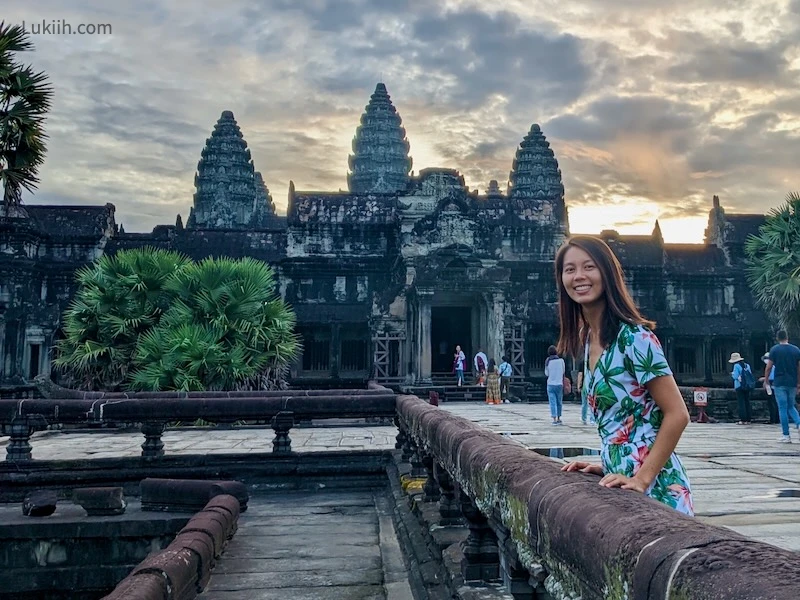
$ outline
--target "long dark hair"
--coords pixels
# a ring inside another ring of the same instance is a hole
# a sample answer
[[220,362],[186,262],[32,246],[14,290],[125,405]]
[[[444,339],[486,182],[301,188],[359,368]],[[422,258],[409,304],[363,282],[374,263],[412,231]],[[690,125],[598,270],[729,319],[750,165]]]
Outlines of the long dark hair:
[[596,264],[602,279],[606,304],[599,336],[604,348],[613,343],[622,321],[632,325],[643,325],[651,329],[655,329],[655,323],[646,319],[640,312],[626,286],[621,264],[608,245],[601,238],[585,235],[572,235],[558,250],[555,260],[555,276],[559,300],[560,335],[557,345],[559,353],[575,357],[580,355],[588,334],[588,328],[584,320],[581,305],[570,298],[562,282],[562,276],[565,254],[570,247],[576,247],[586,252]]

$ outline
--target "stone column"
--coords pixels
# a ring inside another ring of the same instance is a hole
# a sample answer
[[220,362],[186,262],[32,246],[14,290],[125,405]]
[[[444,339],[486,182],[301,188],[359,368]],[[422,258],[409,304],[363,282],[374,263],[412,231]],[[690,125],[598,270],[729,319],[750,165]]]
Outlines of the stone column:
[[704,383],[710,383],[713,381],[712,362],[712,338],[707,336],[703,338],[702,353],[702,360],[704,376]]
[[337,323],[331,325],[330,359],[329,370],[330,368],[331,377],[338,378],[339,373],[341,346],[340,339],[340,325]]
[[0,303],[0,381],[1,383],[5,376],[5,314],[6,309],[5,305]]
[[430,298],[424,298],[420,305],[420,377],[424,383],[430,383],[432,376],[431,335],[431,307]]
[[488,304],[487,327],[487,345],[486,352],[489,358],[494,358],[498,365],[504,352],[505,322],[504,316],[505,312],[505,299],[503,293],[493,293]]

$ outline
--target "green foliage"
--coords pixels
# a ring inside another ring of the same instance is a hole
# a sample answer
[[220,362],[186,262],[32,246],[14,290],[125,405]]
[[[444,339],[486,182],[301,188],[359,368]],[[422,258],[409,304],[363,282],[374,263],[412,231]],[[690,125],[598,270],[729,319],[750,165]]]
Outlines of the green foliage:
[[282,369],[296,357],[299,347],[293,311],[274,294],[274,274],[267,264],[253,259],[208,258],[198,263],[176,253],[157,249],[145,248],[121,252],[113,257],[103,257],[94,265],[79,271],[80,289],[64,316],[65,339],[59,343],[56,365],[63,368],[78,386],[89,389],[170,390],[226,390],[269,386],[269,374]]
[[745,249],[748,258],[746,273],[749,284],[758,302],[779,324],[783,328],[797,331],[800,327],[800,193],[790,193],[787,197],[784,205],[770,211],[764,224],[760,227],[758,235],[751,235],[746,242]]
[[22,189],[33,191],[38,184],[38,168],[43,164],[46,151],[46,135],[43,128],[45,114],[50,110],[53,92],[44,73],[37,73],[15,61],[13,53],[33,50],[33,46],[21,26],[10,26],[0,21],[0,181],[3,187],[3,204],[6,214],[10,214],[10,208],[20,204]]

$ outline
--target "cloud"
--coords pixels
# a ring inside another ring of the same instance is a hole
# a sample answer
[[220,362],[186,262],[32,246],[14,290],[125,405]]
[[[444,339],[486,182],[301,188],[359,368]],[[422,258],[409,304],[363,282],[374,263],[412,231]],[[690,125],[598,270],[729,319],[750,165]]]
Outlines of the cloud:
[[533,122],[540,123],[559,160],[570,206],[647,206],[619,222],[651,219],[646,215],[697,216],[706,213],[712,195],[719,194],[728,210],[762,211],[781,202],[787,191],[800,189],[796,160],[800,153],[799,75],[800,0],[711,1],[593,0],[488,3],[483,0],[450,0],[446,3],[403,0],[228,1],[116,2],[41,0],[34,11],[24,0],[6,0],[3,7],[6,20],[64,19],[72,23],[112,23],[112,36],[35,36],[36,50],[23,59],[49,74],[57,93],[46,125],[50,140],[39,193],[25,202],[97,204],[113,202],[128,231],[148,230],[158,223],[173,223],[176,211],[187,215],[192,201],[194,173],[204,145],[222,111],[232,110],[279,209],[285,206],[289,179],[304,190],[336,190],[346,187],[347,157],[360,117],[379,78],[385,82],[407,130],[415,170],[434,166],[460,169],[470,187],[484,190],[492,178],[504,189],[516,148]]

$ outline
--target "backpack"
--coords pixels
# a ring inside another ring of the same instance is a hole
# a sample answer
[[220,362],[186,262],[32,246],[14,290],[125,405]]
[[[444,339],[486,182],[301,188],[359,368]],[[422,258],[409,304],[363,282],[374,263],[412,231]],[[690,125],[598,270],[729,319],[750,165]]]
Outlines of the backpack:
[[756,381],[749,364],[744,363],[742,367],[742,372],[741,376],[740,389],[746,390],[750,390],[755,389]]

